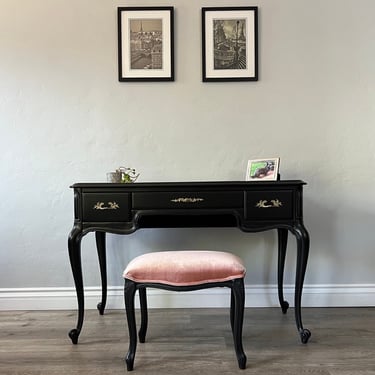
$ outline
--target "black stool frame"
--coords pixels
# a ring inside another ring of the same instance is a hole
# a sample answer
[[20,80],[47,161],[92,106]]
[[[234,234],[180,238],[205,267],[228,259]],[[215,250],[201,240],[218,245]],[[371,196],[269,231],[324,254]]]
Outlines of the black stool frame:
[[244,278],[239,278],[223,282],[207,283],[197,285],[185,286],[175,286],[167,284],[155,283],[139,283],[125,278],[124,295],[129,334],[129,348],[125,359],[128,371],[132,371],[134,366],[134,362],[137,344],[137,338],[136,323],[134,307],[134,298],[137,289],[139,293],[141,312],[141,324],[139,332],[139,340],[142,344],[145,342],[148,320],[147,305],[146,288],[148,287],[173,291],[191,291],[216,287],[227,287],[231,289],[230,322],[234,340],[234,345],[239,367],[241,369],[245,369],[247,359],[243,349],[242,340],[242,335],[245,295],[244,288]]

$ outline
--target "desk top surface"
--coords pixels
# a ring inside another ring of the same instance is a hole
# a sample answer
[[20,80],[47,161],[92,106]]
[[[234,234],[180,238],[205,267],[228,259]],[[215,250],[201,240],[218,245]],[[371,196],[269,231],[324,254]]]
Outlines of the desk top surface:
[[178,182],[146,182],[124,183],[111,183],[101,182],[97,183],[93,182],[87,183],[76,183],[69,187],[74,188],[120,188],[124,189],[145,188],[158,188],[167,187],[171,188],[176,187],[185,187],[220,188],[231,187],[242,188],[258,186],[275,186],[273,187],[292,185],[305,185],[306,182],[299,180],[285,180],[271,181],[266,181],[200,181]]

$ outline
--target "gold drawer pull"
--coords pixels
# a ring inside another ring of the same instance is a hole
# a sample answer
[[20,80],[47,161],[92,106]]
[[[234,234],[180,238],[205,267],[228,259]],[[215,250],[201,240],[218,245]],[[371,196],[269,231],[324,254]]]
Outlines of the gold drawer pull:
[[192,203],[201,202],[205,200],[202,198],[197,198],[183,197],[179,197],[181,198],[172,199],[171,202],[180,203]]
[[93,208],[95,210],[115,210],[120,208],[118,204],[115,202],[108,202],[108,207],[107,205],[106,207],[104,202],[97,202]]
[[278,199],[271,200],[269,204],[268,200],[260,200],[255,206],[255,207],[260,208],[278,208],[282,206],[282,202]]

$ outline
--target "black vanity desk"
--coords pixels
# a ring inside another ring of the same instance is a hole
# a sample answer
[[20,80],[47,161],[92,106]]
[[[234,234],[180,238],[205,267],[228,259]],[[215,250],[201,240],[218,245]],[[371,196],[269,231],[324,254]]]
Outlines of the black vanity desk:
[[84,317],[84,289],[82,275],[81,252],[81,239],[89,232],[95,232],[102,283],[102,299],[98,306],[100,314],[104,313],[107,295],[106,253],[105,232],[126,235],[134,232],[140,228],[216,227],[236,227],[245,232],[257,232],[274,229],[278,231],[278,294],[282,312],[286,313],[289,305],[283,296],[283,277],[288,235],[288,230],[295,236],[297,243],[297,252],[295,286],[295,320],[302,343],[307,343],[311,334],[309,330],[303,328],[301,314],[301,300],[303,285],[309,250],[309,235],[303,223],[303,181],[297,180],[279,181],[235,182],[183,182],[115,184],[109,183],[78,183],[73,185],[74,193],[74,225],[70,233],[68,241],[69,256],[78,300],[78,319],[76,328],[68,332],[73,344],[77,344]]

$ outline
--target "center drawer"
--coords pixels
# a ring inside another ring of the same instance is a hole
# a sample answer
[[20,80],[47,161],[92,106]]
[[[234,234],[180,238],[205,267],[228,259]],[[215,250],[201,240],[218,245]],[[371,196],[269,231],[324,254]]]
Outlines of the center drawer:
[[162,209],[175,209],[198,208],[206,209],[215,208],[238,208],[243,207],[243,191],[227,192],[196,192],[188,191],[186,192],[157,192],[133,193],[133,209],[143,210]]

